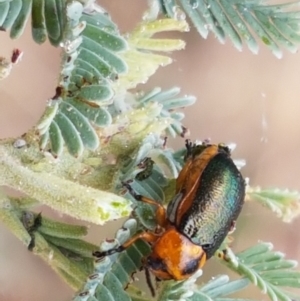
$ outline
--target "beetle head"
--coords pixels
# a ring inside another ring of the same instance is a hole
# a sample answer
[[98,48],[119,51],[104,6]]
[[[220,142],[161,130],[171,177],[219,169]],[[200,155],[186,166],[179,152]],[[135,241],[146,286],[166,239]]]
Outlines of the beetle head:
[[203,266],[206,260],[206,255],[201,246],[194,244],[186,237],[180,233],[174,228],[172,227],[165,232],[156,242],[153,247],[152,253],[145,260],[144,264],[158,279],[165,280],[171,279],[180,280],[186,279],[196,272],[200,268]]

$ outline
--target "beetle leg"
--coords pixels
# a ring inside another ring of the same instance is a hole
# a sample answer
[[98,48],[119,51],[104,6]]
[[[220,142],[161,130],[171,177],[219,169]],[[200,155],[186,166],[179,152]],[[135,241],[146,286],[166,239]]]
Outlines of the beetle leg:
[[168,138],[166,135],[163,140],[164,141],[162,147],[165,148],[168,140]]
[[193,148],[194,144],[190,141],[192,140],[186,139],[185,142],[186,151],[185,160],[190,157],[192,156]]
[[149,198],[143,196],[136,193],[129,184],[124,182],[123,185],[127,188],[129,192],[137,201],[141,201],[148,204],[155,206],[157,208],[156,211],[156,221],[158,225],[164,228],[167,225],[166,210],[163,206],[163,205]]
[[144,269],[145,269],[145,274],[146,282],[148,286],[151,293],[152,297],[155,297],[155,292],[152,281],[151,282],[151,278],[149,270],[146,266]]
[[227,262],[231,261],[230,260],[230,258],[228,256],[228,249],[226,248],[222,250],[217,250],[215,254],[218,258]]
[[137,234],[123,244],[113,249],[112,249],[105,251],[94,251],[92,255],[98,258],[102,258],[106,256],[111,255],[115,253],[121,252],[123,251],[132,245],[136,240],[141,239],[149,243],[153,243],[157,240],[159,236],[151,232],[146,232],[146,231]]
[[229,148],[226,144],[222,143],[219,143],[218,146],[219,150],[223,151],[227,154],[230,155],[231,152]]

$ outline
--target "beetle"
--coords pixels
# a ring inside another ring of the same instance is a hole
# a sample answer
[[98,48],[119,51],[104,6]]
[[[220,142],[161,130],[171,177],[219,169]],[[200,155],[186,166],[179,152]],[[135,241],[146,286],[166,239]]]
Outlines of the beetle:
[[128,183],[124,184],[135,199],[152,205],[156,207],[156,218],[157,228],[153,231],[147,230],[137,234],[122,245],[116,248],[102,252],[98,251],[94,252],[94,256],[100,258],[114,253],[123,251],[138,239],[142,239],[149,243],[152,247],[150,255],[143,260],[144,267],[149,270],[160,280],[183,280],[188,278],[204,265],[207,260],[216,252],[229,232],[234,228],[235,222],[243,206],[245,195],[245,180],[231,158],[230,150],[225,144],[211,144],[205,143],[196,145],[187,140],[186,144],[187,152],[185,158],[185,163],[176,180],[176,192],[166,209],[160,204],[146,197],[136,194]]

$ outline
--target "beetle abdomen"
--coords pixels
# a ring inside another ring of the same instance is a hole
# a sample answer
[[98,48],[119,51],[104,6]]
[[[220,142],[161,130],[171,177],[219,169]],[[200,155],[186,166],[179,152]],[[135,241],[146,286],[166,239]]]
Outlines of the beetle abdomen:
[[211,257],[221,244],[228,233],[234,222],[237,218],[243,206],[245,194],[245,185],[243,177],[228,154],[221,152],[212,158],[204,170],[199,180],[199,183],[192,206],[184,214],[178,227],[179,231],[189,237],[193,243],[203,246],[208,258]]

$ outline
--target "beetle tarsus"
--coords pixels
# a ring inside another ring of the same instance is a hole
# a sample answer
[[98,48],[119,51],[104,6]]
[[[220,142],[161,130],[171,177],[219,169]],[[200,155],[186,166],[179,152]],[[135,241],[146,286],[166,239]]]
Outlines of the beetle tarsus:
[[92,253],[93,256],[97,258],[101,258],[105,256],[105,254],[102,254],[106,252],[95,251]]
[[105,251],[95,251],[92,253],[94,257],[98,258],[102,258],[116,253],[122,252],[125,249],[122,245],[116,248]]
[[142,199],[142,195],[137,194],[132,188],[131,185],[125,182],[122,183],[124,187],[126,187],[129,192],[137,201],[141,201]]
[[186,139],[185,141],[185,145],[187,152],[187,156],[191,155],[192,153],[193,144],[190,139]]

